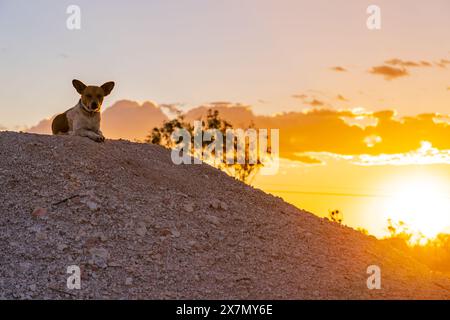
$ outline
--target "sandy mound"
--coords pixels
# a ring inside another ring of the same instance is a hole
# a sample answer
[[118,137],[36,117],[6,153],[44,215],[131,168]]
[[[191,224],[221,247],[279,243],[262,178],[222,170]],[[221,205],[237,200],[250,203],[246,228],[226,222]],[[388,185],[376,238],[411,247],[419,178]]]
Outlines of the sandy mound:
[[[450,298],[450,279],[430,272],[426,267],[375,239],[301,211],[277,198],[245,185],[206,165],[172,165],[169,151],[157,146],[120,141],[108,141],[100,145],[84,138],[47,136],[2,132],[0,136],[0,292],[0,298],[170,298],[274,298],[303,299],[332,298]],[[368,290],[366,268],[374,263],[382,269],[382,290]],[[69,265],[79,265],[82,272],[81,290],[67,290],[67,270]]]

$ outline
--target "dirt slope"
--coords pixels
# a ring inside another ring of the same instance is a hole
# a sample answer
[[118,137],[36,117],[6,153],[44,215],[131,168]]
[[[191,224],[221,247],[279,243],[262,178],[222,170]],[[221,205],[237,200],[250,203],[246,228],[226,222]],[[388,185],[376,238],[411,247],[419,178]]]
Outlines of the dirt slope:
[[[4,132],[0,134],[0,299],[53,298],[221,298],[285,298],[289,299],[354,298],[450,298],[450,279],[430,272],[426,267],[381,242],[350,229],[320,219],[309,213],[301,211],[277,198],[245,185],[206,165],[172,165],[169,151],[157,146],[107,140],[103,145],[79,137],[60,137]],[[366,284],[368,265],[380,265],[382,272],[382,290],[368,290]],[[68,290],[66,268],[71,265],[79,265],[82,272],[81,290]]]

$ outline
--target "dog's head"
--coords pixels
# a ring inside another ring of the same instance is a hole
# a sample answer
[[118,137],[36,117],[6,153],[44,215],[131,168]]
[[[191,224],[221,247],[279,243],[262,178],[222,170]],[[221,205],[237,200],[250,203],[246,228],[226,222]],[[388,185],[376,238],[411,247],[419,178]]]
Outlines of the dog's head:
[[113,82],[108,82],[100,86],[87,86],[80,81],[75,79],[72,83],[77,92],[81,95],[81,101],[84,106],[88,111],[93,112],[99,112],[103,101],[104,97],[110,94],[114,87],[115,83]]

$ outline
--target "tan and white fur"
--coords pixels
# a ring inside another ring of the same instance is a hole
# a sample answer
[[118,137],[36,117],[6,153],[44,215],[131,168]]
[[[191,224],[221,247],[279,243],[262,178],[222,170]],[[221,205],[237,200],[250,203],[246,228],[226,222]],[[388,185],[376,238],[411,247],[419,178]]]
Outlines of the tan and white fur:
[[100,130],[100,126],[101,116],[100,112],[104,97],[109,95],[114,87],[114,82],[108,82],[100,86],[87,86],[78,80],[73,80],[72,83],[76,90],[81,96],[81,97],[77,105],[63,113],[56,116],[52,123],[52,130],[53,134],[66,134],[87,137],[97,142],[103,142],[105,138]]

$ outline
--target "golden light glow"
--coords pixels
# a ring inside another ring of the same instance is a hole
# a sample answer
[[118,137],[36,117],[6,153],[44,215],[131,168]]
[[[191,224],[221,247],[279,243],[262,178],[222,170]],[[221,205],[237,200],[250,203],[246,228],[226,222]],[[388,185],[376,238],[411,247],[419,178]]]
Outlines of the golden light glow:
[[411,229],[411,231],[419,232],[428,238],[433,238],[439,233],[444,231],[444,229],[450,225],[450,196],[448,183],[438,177],[424,174],[421,174],[410,177],[402,177],[400,181],[394,181],[389,187],[391,196],[386,198],[385,208],[388,217],[395,221],[404,221]]

